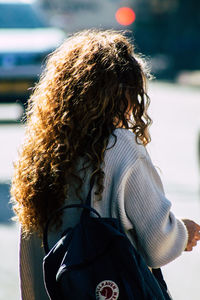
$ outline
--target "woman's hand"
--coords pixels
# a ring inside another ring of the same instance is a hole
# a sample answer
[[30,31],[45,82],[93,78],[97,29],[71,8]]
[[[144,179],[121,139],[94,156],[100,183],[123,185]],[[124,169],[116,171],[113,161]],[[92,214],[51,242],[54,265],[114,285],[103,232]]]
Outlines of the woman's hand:
[[185,251],[192,251],[194,246],[196,246],[198,241],[200,240],[200,225],[199,225],[193,221],[188,219],[184,219],[181,221],[183,221],[187,229],[188,233],[188,241],[187,245],[185,249]]

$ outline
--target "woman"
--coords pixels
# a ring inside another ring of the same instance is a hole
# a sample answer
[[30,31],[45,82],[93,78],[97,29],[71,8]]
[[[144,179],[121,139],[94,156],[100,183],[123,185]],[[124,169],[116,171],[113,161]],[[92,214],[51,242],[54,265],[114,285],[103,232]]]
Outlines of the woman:
[[[91,176],[95,177],[95,185],[92,191],[92,205],[104,217],[110,216],[119,218],[128,237],[143,257],[149,267],[158,268],[170,262],[180,255],[185,250],[191,250],[200,238],[199,232],[200,228],[197,224],[189,220],[182,221],[177,219],[171,211],[171,204],[164,194],[162,184],[147,152],[145,147],[150,141],[148,130],[151,120],[147,113],[149,99],[146,90],[146,78],[147,74],[144,63],[139,56],[134,53],[133,46],[123,34],[113,31],[104,31],[91,30],[78,33],[66,40],[48,59],[46,68],[29,101],[25,139],[20,152],[19,158],[15,165],[15,172],[12,184],[12,195],[15,203],[14,208],[22,228],[20,248],[20,271],[22,299],[32,300],[47,299],[43,285],[42,276],[42,261],[44,254],[41,244],[41,236],[48,217],[52,212],[66,203],[77,203],[84,202],[89,189]],[[64,229],[77,223],[80,216],[80,210],[74,209],[64,213],[57,218],[52,226],[50,241],[52,246]]]

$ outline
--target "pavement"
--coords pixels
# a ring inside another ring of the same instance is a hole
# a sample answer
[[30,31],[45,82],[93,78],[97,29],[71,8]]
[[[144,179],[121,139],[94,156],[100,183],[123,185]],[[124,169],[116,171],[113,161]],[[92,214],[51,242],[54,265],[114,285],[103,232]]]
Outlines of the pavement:
[[[155,82],[149,85],[149,92],[151,99],[151,103],[149,112],[154,122],[150,130],[152,138],[152,141],[148,148],[150,154],[155,165],[159,172],[165,188],[166,194],[172,203],[172,210],[177,216],[185,218],[190,218],[200,224],[200,214],[199,173],[197,143],[200,129],[200,89],[186,86]],[[10,221],[12,213],[9,203],[9,196],[10,180],[13,171],[12,162],[17,158],[17,149],[23,139],[24,131],[24,126],[19,124],[0,124],[0,131],[1,148],[0,165],[0,271],[0,300],[20,300],[19,291],[18,260],[18,225]],[[169,288],[174,300],[200,300],[200,286],[199,282],[200,274],[200,244],[191,252],[185,252],[177,259],[162,268]]]
[[0,300],[20,300],[19,286],[18,265],[18,238],[17,240],[18,234],[18,226],[15,224],[9,225],[4,224],[0,226],[0,239],[1,243],[0,248],[0,271],[1,269],[0,276]]
[[193,71],[182,71],[177,77],[177,82],[180,84],[184,85],[188,85],[193,86],[200,87],[200,70],[197,70]]

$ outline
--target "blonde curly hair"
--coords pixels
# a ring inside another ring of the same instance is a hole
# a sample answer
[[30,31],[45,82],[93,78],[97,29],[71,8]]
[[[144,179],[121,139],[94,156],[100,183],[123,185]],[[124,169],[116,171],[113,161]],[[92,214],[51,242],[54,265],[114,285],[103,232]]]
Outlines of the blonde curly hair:
[[[22,226],[24,233],[28,234],[34,232],[42,233],[48,215],[53,211],[63,205],[67,197],[69,182],[72,177],[79,183],[77,188],[80,192],[83,181],[75,172],[77,162],[80,157],[85,157],[88,163],[86,168],[92,167],[97,184],[97,194],[102,196],[104,172],[101,168],[109,138],[116,126],[132,130],[135,134],[137,142],[146,145],[150,140],[148,130],[151,120],[147,114],[149,99],[146,92],[146,75],[142,58],[134,53],[133,46],[124,33],[110,30],[86,30],[73,35],[69,38],[55,51],[48,57],[45,69],[28,102],[25,139],[20,151],[18,160],[15,164],[15,170],[12,182],[11,192],[14,205],[14,210]],[[127,108],[131,105],[132,121],[126,119]],[[54,226],[60,225],[61,217],[54,222]]]

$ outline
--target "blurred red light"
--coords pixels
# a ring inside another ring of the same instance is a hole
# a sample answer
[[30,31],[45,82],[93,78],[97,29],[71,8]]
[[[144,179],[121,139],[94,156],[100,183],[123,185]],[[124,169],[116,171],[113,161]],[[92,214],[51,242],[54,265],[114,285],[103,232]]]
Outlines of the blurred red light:
[[115,17],[118,23],[125,26],[130,25],[134,22],[136,17],[135,13],[132,8],[126,7],[122,7],[118,9],[115,15]]

